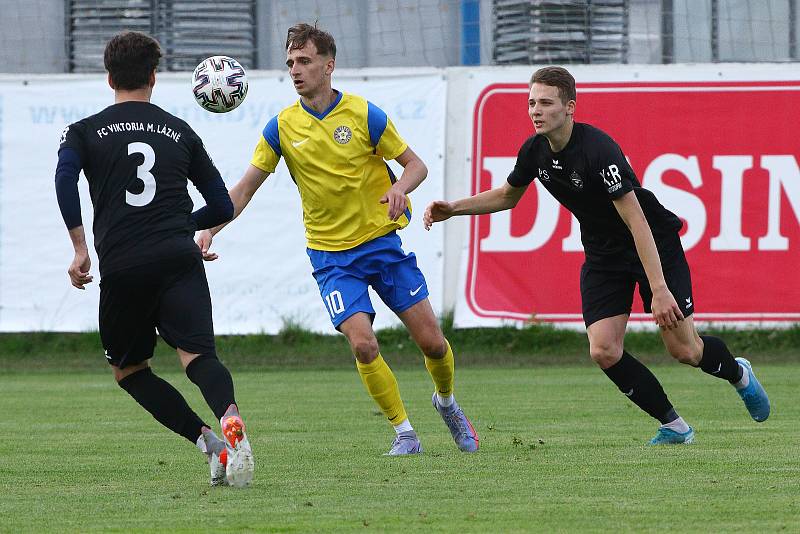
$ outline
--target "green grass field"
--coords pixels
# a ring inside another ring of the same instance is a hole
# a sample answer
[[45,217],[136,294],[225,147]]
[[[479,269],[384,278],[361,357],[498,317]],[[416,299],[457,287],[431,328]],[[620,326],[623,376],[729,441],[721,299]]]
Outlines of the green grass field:
[[[110,372],[0,373],[0,405],[5,413],[0,423],[0,531],[137,531],[384,532],[675,531],[679,532],[800,531],[800,447],[798,441],[800,364],[754,364],[771,397],[774,413],[763,425],[752,421],[731,387],[696,370],[670,364],[654,367],[677,409],[698,431],[694,445],[653,448],[645,445],[656,425],[621,395],[600,371],[588,365],[515,369],[457,368],[457,395],[481,436],[481,450],[472,456],[458,452],[429,401],[432,385],[422,365],[397,371],[408,412],[426,450],[422,456],[403,458],[383,458],[392,438],[392,431],[367,396],[354,369],[232,372],[257,459],[256,479],[250,489],[210,488],[204,457],[189,443],[161,427],[112,382]],[[207,421],[213,417],[193,385],[182,374],[164,373]]]

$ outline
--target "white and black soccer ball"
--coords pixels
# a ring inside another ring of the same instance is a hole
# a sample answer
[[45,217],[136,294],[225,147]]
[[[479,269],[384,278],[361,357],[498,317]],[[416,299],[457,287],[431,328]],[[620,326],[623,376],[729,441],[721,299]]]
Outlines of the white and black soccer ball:
[[198,104],[208,111],[216,113],[226,113],[236,108],[243,102],[248,90],[248,84],[246,72],[238,61],[229,56],[212,56],[200,62],[193,72],[192,81],[193,94]]

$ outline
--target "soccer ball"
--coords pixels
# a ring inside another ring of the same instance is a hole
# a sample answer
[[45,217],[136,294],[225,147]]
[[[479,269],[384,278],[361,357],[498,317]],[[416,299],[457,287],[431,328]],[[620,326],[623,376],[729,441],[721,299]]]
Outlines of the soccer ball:
[[192,79],[193,92],[195,99],[199,105],[208,111],[216,113],[226,113],[238,107],[244,99],[248,90],[247,76],[244,69],[238,61],[228,56],[212,56],[200,62],[193,72]]

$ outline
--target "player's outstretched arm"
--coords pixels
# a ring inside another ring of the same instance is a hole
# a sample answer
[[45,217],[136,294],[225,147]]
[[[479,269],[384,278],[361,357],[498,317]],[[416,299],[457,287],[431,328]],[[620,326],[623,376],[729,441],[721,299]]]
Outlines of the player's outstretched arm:
[[506,182],[500,187],[458,200],[450,202],[444,201],[435,201],[428,206],[423,216],[423,222],[426,229],[430,230],[433,223],[443,221],[457,215],[471,215],[492,213],[509,209],[515,207],[526,191],[527,187],[514,187]]
[[636,250],[645,271],[653,296],[651,306],[653,318],[661,329],[675,329],[684,317],[665,281],[658,251],[649,225],[634,192],[629,192],[613,202],[615,207],[623,221],[628,227],[633,237]]
[[407,148],[402,154],[395,159],[404,169],[400,179],[395,182],[379,201],[383,204],[388,204],[388,215],[391,220],[396,221],[407,207],[407,200],[406,195],[410,193],[418,187],[426,177],[428,171],[426,166],[422,160],[415,154],[411,148]]
[[270,174],[250,164],[244,174],[237,184],[231,189],[229,193],[234,209],[233,218],[229,221],[214,227],[208,230],[204,230],[198,233],[196,241],[205,261],[212,261],[218,258],[217,254],[209,251],[214,236],[233,220],[237,218],[248,204],[257,190],[264,182]]
[[452,203],[442,200],[437,200],[428,205],[423,216],[423,223],[426,230],[430,230],[433,223],[443,221],[452,217],[453,213]]

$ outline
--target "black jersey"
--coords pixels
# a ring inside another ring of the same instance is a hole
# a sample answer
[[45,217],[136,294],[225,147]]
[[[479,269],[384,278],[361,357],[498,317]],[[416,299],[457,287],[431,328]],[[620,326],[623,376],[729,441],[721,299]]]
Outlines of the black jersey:
[[193,240],[195,226],[190,217],[193,205],[187,190],[187,178],[198,184],[221,177],[197,134],[183,121],[149,102],[130,101],[113,105],[66,128],[62,136],[61,148],[70,148],[77,152],[88,183],[94,210],[93,228],[95,247],[99,257],[101,276],[117,270],[199,251]]
[[681,220],[659,203],[653,193],[642,187],[618,145],[610,136],[589,124],[575,123],[570,139],[564,149],[557,153],[552,151],[548,140],[543,136],[534,135],[524,143],[519,151],[515,166],[508,178],[508,184],[517,187],[527,186],[537,177],[546,189],[577,218],[580,224],[582,241],[588,264],[610,265],[639,261],[632,235],[614,206],[612,201],[631,191],[635,193],[651,229],[660,252],[666,252],[666,248],[675,246],[675,238],[682,225]]

